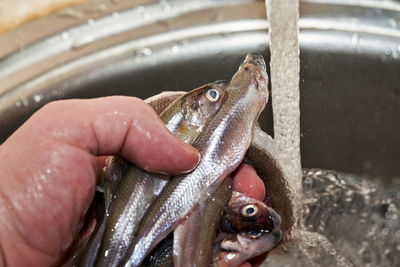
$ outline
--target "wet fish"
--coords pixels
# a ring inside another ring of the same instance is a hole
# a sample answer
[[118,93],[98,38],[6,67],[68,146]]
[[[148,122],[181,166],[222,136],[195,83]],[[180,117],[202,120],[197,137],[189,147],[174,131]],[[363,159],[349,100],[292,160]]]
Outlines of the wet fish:
[[279,230],[275,232],[266,232],[253,230],[236,233],[224,234],[224,236],[219,238],[223,239],[215,245],[214,250],[213,267],[234,267],[238,266],[246,261],[262,254],[273,249],[274,247],[278,245],[282,237],[282,232]]
[[[225,207],[224,202],[229,194],[223,190],[229,190],[229,179],[225,179],[212,198],[208,199],[205,211],[208,217],[208,219],[197,215],[188,219],[196,218],[190,222],[193,223],[193,228],[186,228],[191,231],[186,235],[184,241],[189,241],[181,243],[179,254],[180,258],[178,262],[179,266],[209,266],[213,258],[217,259],[226,257],[221,253],[221,240],[217,240],[217,227],[220,233],[218,239],[224,239],[235,240],[239,238],[234,236],[246,234],[253,239],[255,233],[259,233],[278,232],[280,220],[278,214],[272,215],[274,211],[262,202],[246,196],[239,192],[233,191],[228,203]],[[177,256],[175,250],[173,255],[172,248],[175,237],[175,232],[173,237],[170,235],[161,242],[151,253],[142,266],[149,267],[163,266],[167,267],[178,266],[172,262],[172,258]],[[260,252],[258,246],[250,246],[245,253],[246,256],[239,256],[248,261],[250,255],[256,255]],[[196,235],[200,237],[193,239],[188,238],[192,232],[197,232],[203,230],[203,234]],[[192,258],[186,259],[186,254],[193,249],[197,251],[191,255]],[[222,221],[216,212],[224,210]],[[252,209],[251,220],[249,218],[247,209]],[[221,221],[220,227],[214,225],[214,223]],[[240,253],[241,247],[237,246],[237,253]],[[216,254],[212,256],[213,246]],[[269,213],[272,218],[264,216]],[[273,238],[276,235],[271,235],[269,238]],[[257,251],[249,251],[254,248]],[[249,234],[253,232],[253,237]],[[269,250],[263,250],[264,253]],[[269,242],[274,240],[268,239]],[[278,238],[275,242],[279,242]],[[268,244],[264,244],[269,248]],[[274,220],[271,225],[271,220]]]
[[[289,233],[295,221],[293,210],[294,202],[293,193],[287,182],[287,172],[278,160],[278,151],[274,139],[269,135],[260,129],[258,125],[256,125],[254,130],[252,142],[246,153],[245,161],[256,169],[257,173],[263,181],[266,187],[267,194],[271,203],[271,205],[280,216],[282,221],[280,226],[283,232]],[[184,93],[181,92],[164,92],[164,93],[154,96],[153,99],[162,104],[158,106],[166,105]]]
[[207,266],[211,263],[212,257],[212,250],[217,231],[225,208],[231,196],[231,190],[232,178],[228,175],[224,180],[213,195],[201,201],[187,217],[187,219],[174,230],[173,237],[173,262],[175,267],[184,266]]
[[[144,171],[133,165],[128,165],[116,189],[115,193],[107,193],[114,196],[109,209],[109,215],[106,219],[106,225],[104,235],[95,266],[116,266],[126,251],[133,238],[133,235],[139,222],[148,206],[160,192],[167,180],[167,176],[151,174]],[[202,130],[205,124],[219,108],[225,93],[226,82],[221,81],[203,86],[183,95],[174,101],[161,113],[160,117],[171,132],[184,141],[191,144]],[[153,102],[153,106],[157,107],[163,104]],[[112,187],[115,183],[110,183]],[[107,192],[111,190],[105,190]]]
[[266,67],[262,56],[255,54],[249,54],[232,79],[226,91],[221,107],[193,144],[201,154],[202,158],[196,169],[190,173],[170,179],[160,194],[152,204],[140,224],[134,240],[129,248],[128,252],[122,262],[126,266],[138,266],[149,252],[156,245],[172,231],[197,204],[201,200],[212,194],[218,187],[224,178],[236,168],[242,160],[251,142],[254,126],[260,113],[265,106],[268,96]]

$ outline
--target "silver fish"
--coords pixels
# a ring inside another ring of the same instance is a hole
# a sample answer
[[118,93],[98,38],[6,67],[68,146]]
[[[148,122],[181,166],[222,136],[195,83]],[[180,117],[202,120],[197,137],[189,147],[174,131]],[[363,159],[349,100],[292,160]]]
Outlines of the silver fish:
[[[144,171],[133,165],[128,165],[114,193],[109,190],[104,190],[110,195],[114,196],[112,200],[106,220],[106,224],[104,234],[96,262],[95,266],[117,266],[132,241],[136,229],[138,224],[149,205],[160,192],[167,181],[167,176],[151,174]],[[177,99],[162,112],[160,117],[170,131],[187,143],[192,143],[201,131],[205,124],[219,108],[224,95],[224,90],[226,86],[225,82],[216,82],[218,83],[209,84],[193,90]],[[159,102],[156,107],[163,104]],[[109,183],[113,187],[114,183]]]
[[268,95],[266,67],[262,56],[255,54],[249,54],[232,79],[226,91],[221,107],[199,136],[193,145],[200,153],[202,158],[196,169],[188,174],[174,177],[170,180],[150,207],[140,224],[134,239],[123,261],[126,266],[138,266],[153,247],[172,231],[176,226],[195,206],[198,201],[212,195],[224,178],[232,172],[241,162],[251,142],[254,127],[261,111],[264,109]]

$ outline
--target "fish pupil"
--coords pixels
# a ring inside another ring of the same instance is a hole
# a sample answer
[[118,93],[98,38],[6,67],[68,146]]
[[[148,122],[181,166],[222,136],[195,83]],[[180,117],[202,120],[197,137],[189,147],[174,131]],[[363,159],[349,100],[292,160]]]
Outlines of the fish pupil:
[[249,216],[250,215],[254,213],[254,208],[250,208],[252,207],[248,208],[247,207],[246,212]]
[[216,98],[217,96],[217,92],[215,90],[211,90],[210,89],[209,94],[212,98]]

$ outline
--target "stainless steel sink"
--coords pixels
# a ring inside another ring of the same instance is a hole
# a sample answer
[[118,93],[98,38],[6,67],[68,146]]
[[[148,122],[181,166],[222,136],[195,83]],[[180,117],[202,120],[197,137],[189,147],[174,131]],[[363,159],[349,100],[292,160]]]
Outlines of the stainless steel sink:
[[[65,14],[77,14],[83,10],[83,5],[34,21],[0,37],[0,64],[0,143],[4,140],[36,110],[49,101],[68,98],[85,98],[119,94],[136,96],[145,98],[165,90],[189,90],[205,83],[220,79],[229,80],[248,52],[259,52],[269,59],[267,25],[264,1],[143,1],[143,5],[137,6],[127,5],[125,1],[113,1],[113,7],[95,14],[89,19],[90,13],[73,19],[72,26],[59,26],[65,24]],[[301,55],[301,149],[303,166],[332,169],[379,178],[388,183],[399,176],[400,126],[400,3],[395,1],[311,1],[301,1],[300,37]],[[270,102],[260,121],[265,130],[272,134],[272,113]],[[26,37],[21,49],[12,45],[16,37],[30,33],[31,38]],[[47,25],[54,33],[43,37],[43,33],[36,25]]]

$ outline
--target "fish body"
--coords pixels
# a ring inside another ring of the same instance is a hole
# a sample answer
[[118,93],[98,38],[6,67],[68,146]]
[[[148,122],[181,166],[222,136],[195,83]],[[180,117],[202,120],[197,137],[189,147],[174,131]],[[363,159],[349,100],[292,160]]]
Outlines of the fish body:
[[212,250],[217,231],[219,227],[223,212],[231,196],[231,189],[232,179],[229,175],[224,180],[213,195],[201,201],[187,217],[187,219],[174,230],[173,237],[173,254],[174,262],[173,266],[177,267],[182,266],[208,266],[212,259]]
[[[135,231],[139,222],[149,205],[161,191],[167,181],[168,176],[147,173],[134,165],[130,164],[125,167],[125,170],[115,190],[105,190],[110,201],[108,214],[103,238],[98,255],[95,266],[117,266],[120,260],[125,254],[129,245],[132,241]],[[190,144],[198,136],[205,124],[219,108],[224,95],[225,82],[221,81],[219,82],[205,85],[179,97],[175,100],[161,113],[160,117],[170,131],[178,137]],[[156,108],[164,106],[164,102],[157,102],[155,106]],[[109,187],[115,187],[114,181]],[[120,159],[116,159],[115,163],[119,163]],[[113,196],[111,200],[109,196]]]
[[242,160],[251,142],[254,127],[260,113],[265,106],[268,96],[266,67],[262,56],[255,54],[249,54],[234,76],[225,92],[225,96],[218,111],[206,126],[193,145],[201,153],[201,160],[196,169],[187,174],[174,177],[167,183],[160,194],[152,204],[141,221],[137,232],[126,257],[123,261],[126,266],[138,266],[149,252],[153,248],[175,228],[195,206],[199,201],[213,194],[224,178],[234,171]]

